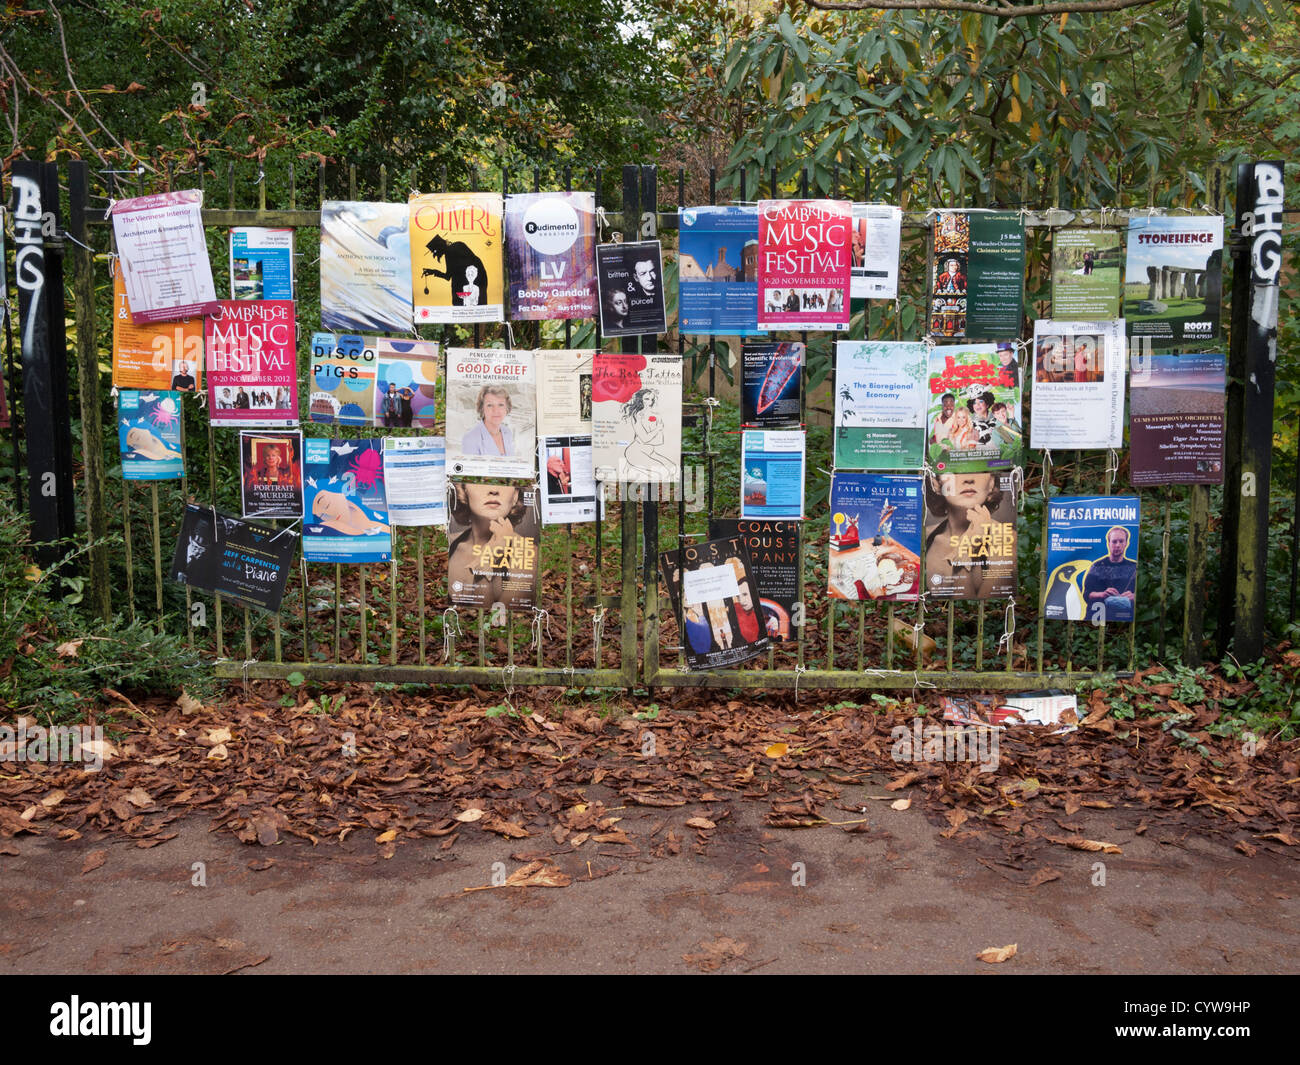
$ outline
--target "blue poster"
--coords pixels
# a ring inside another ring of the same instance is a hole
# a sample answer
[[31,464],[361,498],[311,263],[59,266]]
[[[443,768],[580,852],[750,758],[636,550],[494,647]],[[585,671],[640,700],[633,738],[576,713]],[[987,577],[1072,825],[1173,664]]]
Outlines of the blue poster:
[[758,289],[757,282],[758,214],[755,205],[683,208],[680,212],[679,309],[681,333],[745,336],[757,334]]
[[805,433],[800,430],[745,430],[742,435],[742,488],[741,517],[745,519],[773,518],[799,520],[803,518],[805,469]]
[[1088,620],[1098,624],[1105,622],[1132,622],[1135,612],[1140,506],[1138,497],[1094,496],[1090,497],[1059,497],[1049,500],[1047,578],[1044,594],[1044,616],[1049,619]]
[[230,231],[231,298],[235,300],[293,300],[293,229],[287,228],[237,227]]
[[837,472],[832,475],[830,494],[831,533],[829,546],[828,593],[831,598],[853,600],[916,601],[919,591],[921,571],[923,477]]
[[390,561],[392,554],[392,539],[388,516],[381,439],[311,439],[304,440],[304,474],[305,514],[303,546],[305,560],[311,562],[357,563]]
[[155,391],[120,390],[118,394],[118,418],[119,448],[124,479],[153,481],[185,478],[181,445],[181,393],[173,391]]

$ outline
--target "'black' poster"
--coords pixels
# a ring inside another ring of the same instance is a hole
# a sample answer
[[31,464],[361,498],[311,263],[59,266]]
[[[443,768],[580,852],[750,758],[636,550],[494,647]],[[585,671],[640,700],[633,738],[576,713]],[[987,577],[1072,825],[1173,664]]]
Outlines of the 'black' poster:
[[633,335],[663,334],[666,330],[665,297],[663,287],[661,247],[659,240],[630,243],[602,244],[597,247],[597,275],[600,303],[600,324],[603,335],[610,337]]
[[290,529],[279,530],[249,522],[210,507],[188,504],[171,568],[171,579],[199,590],[218,594],[235,603],[277,613],[286,587],[299,535]]

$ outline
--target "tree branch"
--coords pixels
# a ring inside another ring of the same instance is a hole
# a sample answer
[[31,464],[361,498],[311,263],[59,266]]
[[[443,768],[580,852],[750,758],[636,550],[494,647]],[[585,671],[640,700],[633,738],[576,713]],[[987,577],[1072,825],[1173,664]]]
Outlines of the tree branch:
[[50,0],[49,7],[56,20],[61,48],[68,76],[69,83],[84,109],[118,149],[127,154],[127,150],[105,125],[84,96],[76,82],[68,50],[62,17],[54,3]]
[[1102,13],[1165,2],[1166,0],[1076,0],[1018,5],[1004,0],[981,2],[977,0],[806,0],[813,8],[828,11],[874,10],[958,11],[987,15],[998,18],[1012,18],[1035,15],[1043,16],[1070,13]]

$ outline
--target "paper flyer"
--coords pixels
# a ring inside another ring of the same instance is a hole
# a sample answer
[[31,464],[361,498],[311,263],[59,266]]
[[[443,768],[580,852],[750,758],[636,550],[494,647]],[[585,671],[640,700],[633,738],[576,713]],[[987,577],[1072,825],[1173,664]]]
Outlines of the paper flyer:
[[806,354],[805,344],[796,342],[752,343],[743,345],[741,359],[742,424],[767,428],[792,428],[801,425],[803,376]]
[[133,323],[121,271],[115,271],[112,353],[112,384],[117,388],[153,389],[194,392],[202,388],[204,357],[204,324],[202,319],[194,318],[181,321],[138,325]]
[[383,449],[383,463],[386,499],[390,524],[396,526],[445,526],[447,522],[447,484],[445,438],[436,436],[386,437]]
[[963,211],[945,210],[936,212],[932,248],[930,332],[934,337],[988,339],[1020,336],[1025,262],[1025,228],[1019,211]]
[[916,601],[921,583],[922,518],[923,480],[920,476],[894,476],[836,471],[832,476],[830,498],[831,537],[829,542],[828,595],[835,600]]
[[1015,487],[1010,472],[976,472],[946,473],[925,477],[925,522],[924,557],[927,596],[938,599],[997,599],[1014,597],[1017,589],[1017,536]]
[[544,525],[598,521],[598,500],[594,474],[591,435],[568,436],[546,436],[539,439],[539,452],[541,520]]
[[446,422],[447,458],[449,474],[503,477],[534,477],[536,469],[536,391],[533,352],[524,350],[448,348],[447,353]]
[[153,481],[185,478],[181,440],[181,393],[171,391],[142,391],[125,389],[119,391],[117,396],[119,449],[124,479]]
[[592,430],[592,363],[594,350],[536,350],[537,402],[538,434],[547,436],[568,435],[590,435]]
[[320,274],[321,296],[321,326],[323,331],[350,334],[410,332],[413,327],[411,248],[409,234],[410,210],[406,204],[341,201],[324,201],[321,206]]
[[431,193],[410,197],[410,243],[415,321],[453,323],[498,322],[504,321],[503,202],[500,193]]
[[760,330],[847,330],[850,319],[849,293],[851,278],[852,238],[852,204],[846,201],[824,200],[764,200],[759,202],[758,323]]
[[447,533],[449,541],[448,574],[450,600],[453,605],[490,609],[500,604],[509,610],[530,610],[538,603],[539,555],[539,529],[536,507],[536,488],[503,484],[455,480],[453,486]]
[[918,342],[838,341],[835,350],[835,393],[834,466],[838,469],[920,469],[925,462],[926,414],[928,398],[928,345]]
[[1052,236],[1052,317],[1057,320],[1094,321],[1120,318],[1121,313],[1121,258],[1119,231],[1087,228],[1064,228],[1054,230]]
[[900,207],[878,204],[854,203],[852,209],[853,229],[850,297],[857,299],[896,299],[898,292],[898,276],[900,256],[902,211]]
[[595,193],[566,191],[517,194],[505,197],[504,226],[509,278],[509,317],[516,321],[578,319],[595,318],[597,304],[594,251],[596,232]]
[[206,505],[187,504],[170,572],[170,579],[195,589],[219,595],[226,602],[274,613],[279,611],[297,549],[298,533],[291,528],[279,529],[247,522]]
[[388,518],[382,455],[383,441],[378,439],[329,439],[309,438],[304,441],[304,499],[303,556],[307,562],[345,563],[388,562],[392,555],[392,537]]
[[1131,337],[1146,337],[1157,342],[1181,342],[1216,339],[1219,335],[1223,284],[1223,220],[1222,216],[1148,217],[1139,215],[1129,219],[1124,295],[1124,316]]
[[213,426],[260,427],[269,428],[298,426],[299,421],[295,307],[292,301],[240,301],[221,301],[216,313],[205,319],[205,339],[209,416]]
[[742,431],[742,482],[740,512],[744,519],[776,519],[801,520],[804,516],[805,452],[805,433],[801,430],[759,430],[747,429]]
[[593,443],[596,480],[606,483],[676,483],[680,479],[683,375],[682,357],[674,355],[619,354],[596,352],[593,363]]
[[596,251],[601,333],[607,337],[659,334],[667,331],[661,248],[660,241],[641,242],[598,245]]
[[440,357],[437,342],[381,338],[372,340],[378,359],[374,406],[374,422],[375,426],[434,429],[436,424],[436,390]]
[[1021,372],[1013,343],[934,346],[929,354],[928,462],[936,471],[959,472],[1008,469],[1020,465],[1022,455]]
[[674,616],[683,617],[686,668],[693,670],[734,666],[763,654],[770,646],[766,620],[744,537],[736,537],[696,543],[660,555],[660,572],[668,589]]
[[378,359],[374,339],[356,335],[339,335],[317,332],[311,338],[309,417],[313,423],[361,426],[370,426],[375,420],[375,388],[378,369]]
[[291,228],[237,227],[230,230],[229,238],[230,258],[231,298],[237,300],[258,300],[262,299],[293,300],[293,265],[294,232]]
[[764,618],[766,633],[774,643],[797,639],[797,629],[801,624],[802,614],[798,606],[802,597],[799,567],[800,547],[800,523],[792,521],[719,519],[710,518],[709,535],[711,540],[742,538],[747,548]]
[[1149,354],[1130,357],[1130,483],[1136,487],[1167,484],[1223,484],[1224,475],[1226,411],[1226,360],[1224,354]]
[[160,321],[175,321],[217,313],[218,303],[201,217],[202,190],[186,190],[118,200],[110,205],[120,272],[123,277],[132,320],[136,325]]
[[1133,622],[1136,607],[1138,542],[1140,519],[1140,501],[1137,497],[1093,496],[1089,497],[1054,497],[1048,501],[1047,579],[1043,595],[1043,612],[1047,619],[1086,620],[1096,623]]
[[242,515],[249,518],[302,519],[304,512],[302,457],[302,434],[298,431],[245,431],[240,433]]
[[690,335],[728,335],[745,336],[757,333],[758,287],[757,280],[758,214],[755,206],[745,205],[680,208],[679,213],[679,315],[680,332]]
[[1037,449],[1117,449],[1123,447],[1126,362],[1125,326],[1122,320],[1084,322],[1041,320],[1035,322],[1033,407],[1034,415],[1030,428],[1030,446]]

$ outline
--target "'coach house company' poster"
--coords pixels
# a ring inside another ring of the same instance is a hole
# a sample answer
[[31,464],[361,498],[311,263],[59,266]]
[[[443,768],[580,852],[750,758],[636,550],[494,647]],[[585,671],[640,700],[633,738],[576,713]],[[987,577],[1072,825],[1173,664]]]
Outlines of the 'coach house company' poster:
[[668,589],[674,615],[683,619],[685,660],[688,669],[707,669],[735,665],[760,655],[770,646],[765,617],[744,537],[736,537],[686,545],[678,551],[664,552],[660,557],[660,570]]
[[207,506],[187,504],[170,572],[171,579],[195,589],[220,595],[225,601],[274,613],[278,612],[293,564],[298,538],[297,532],[289,528],[279,530],[245,521]]
[[320,272],[321,282],[321,329],[337,333],[406,332],[412,328],[413,314],[409,229],[410,211],[406,204],[341,201],[324,201],[321,206]]
[[446,425],[448,471],[453,475],[503,476],[533,476],[536,466],[536,402],[533,352],[521,350],[448,348],[447,354]]
[[409,201],[411,258],[415,321],[453,323],[502,322],[504,315],[502,196],[490,193],[438,193],[413,196]]
[[1024,224],[1018,211],[956,211],[946,210],[935,213],[931,281],[930,334],[937,337],[987,339],[1020,335],[1025,261]]
[[595,193],[566,191],[509,195],[505,199],[504,225],[508,265],[509,317],[513,320],[548,320],[594,318],[596,303],[594,256],[595,232]]
[[686,334],[746,336],[757,332],[757,285],[758,215],[754,205],[681,208],[680,212],[679,313],[681,331]]
[[1048,501],[1047,581],[1043,594],[1044,616],[1050,619],[1133,622],[1137,592],[1137,554],[1141,504],[1137,497],[1097,496],[1093,497],[1057,497]]
[[1123,443],[1126,362],[1124,324],[1122,320],[1083,322],[1039,320],[1035,322],[1033,416],[1030,429],[1031,447],[1039,449],[1082,449],[1121,448]]
[[759,202],[758,289],[758,327],[763,330],[846,330],[850,319],[849,297],[852,250],[852,205],[846,201],[820,200],[764,200]]
[[593,364],[593,441],[595,474],[597,481],[626,483],[676,483],[680,477],[682,421],[682,357],[669,355],[611,354],[597,351]]
[[800,543],[800,523],[793,521],[730,519],[710,519],[709,536],[711,540],[742,538],[749,553],[749,559],[759,593],[766,633],[775,643],[795,639],[802,623],[802,615],[796,605],[801,597],[799,573]]
[[609,337],[658,334],[666,331],[665,295],[663,285],[661,246],[659,240],[629,243],[601,244],[596,249],[601,333]]
[[1161,217],[1136,216],[1129,221],[1124,300],[1124,315],[1131,336],[1173,342],[1208,340],[1218,337],[1222,295],[1223,219],[1219,216]]
[[927,395],[927,345],[919,342],[840,341],[835,346],[835,393],[834,466],[840,469],[920,469],[924,462]]
[[383,441],[375,439],[309,439],[304,440],[304,466],[305,506],[303,546],[304,560],[311,562],[353,563],[390,561],[392,553],[392,536],[388,519],[382,451]]
[[1130,434],[1130,483],[1135,486],[1170,484],[1223,484],[1225,420],[1226,361],[1223,354],[1137,355],[1131,357]]
[[298,425],[298,387],[295,310],[293,301],[222,301],[216,314],[205,318],[205,340],[210,421],[213,426],[262,427],[289,427]]
[[1009,469],[1020,464],[1022,450],[1020,366],[1010,341],[996,344],[935,346],[929,353],[929,409],[927,415],[927,446],[930,465],[939,472]]

